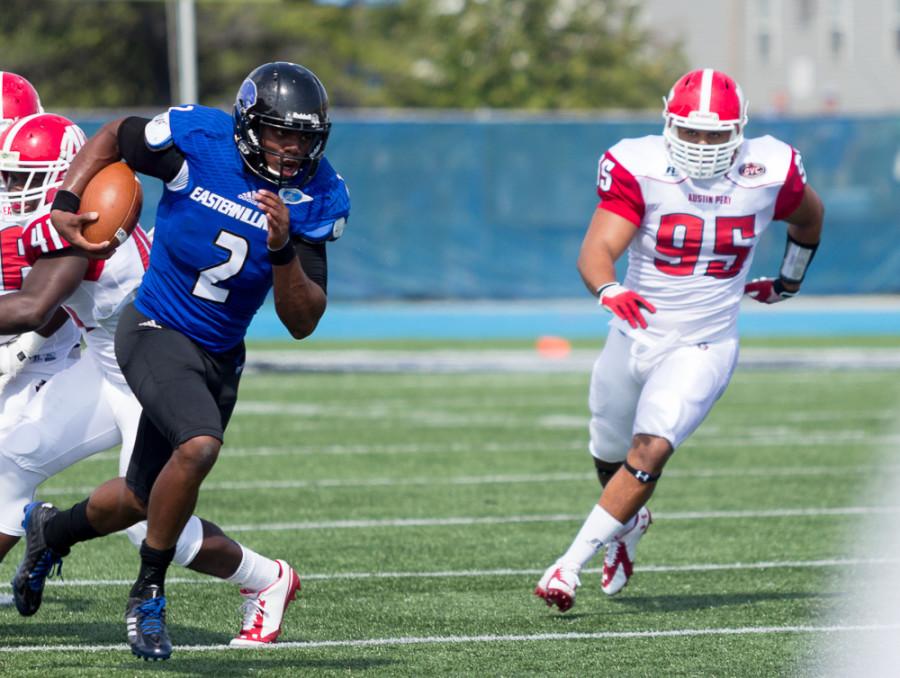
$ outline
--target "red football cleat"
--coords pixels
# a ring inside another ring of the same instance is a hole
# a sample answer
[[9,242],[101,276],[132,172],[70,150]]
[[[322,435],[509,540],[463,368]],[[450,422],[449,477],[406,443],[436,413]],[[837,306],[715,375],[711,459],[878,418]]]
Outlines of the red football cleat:
[[280,634],[284,614],[290,602],[294,600],[301,587],[298,575],[285,561],[277,560],[280,568],[279,578],[272,584],[259,592],[241,590],[241,594],[246,599],[242,606],[243,618],[241,630],[229,643],[229,647],[259,647],[274,643]]

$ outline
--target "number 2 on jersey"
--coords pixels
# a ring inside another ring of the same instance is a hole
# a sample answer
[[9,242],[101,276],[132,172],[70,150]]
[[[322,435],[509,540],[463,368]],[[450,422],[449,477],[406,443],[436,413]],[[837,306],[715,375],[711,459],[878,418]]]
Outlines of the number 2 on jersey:
[[[667,259],[655,258],[654,263],[660,271],[675,276],[686,276],[693,275],[701,253],[703,233],[704,219],[691,214],[676,213],[664,215],[661,219],[657,234],[656,250]],[[717,217],[715,223],[715,240],[713,248],[714,254],[730,257],[732,259],[712,259],[708,264],[703,274],[722,279],[734,277],[740,272],[752,248],[752,244],[744,245],[735,243],[736,233],[745,243],[755,236],[755,217],[750,215],[738,217]]]
[[219,287],[218,284],[240,273],[247,257],[249,247],[247,240],[242,237],[224,230],[218,234],[214,244],[219,247],[228,251],[229,255],[228,259],[221,263],[199,271],[197,280],[192,291],[195,296],[218,303],[225,303],[230,292],[229,290]]

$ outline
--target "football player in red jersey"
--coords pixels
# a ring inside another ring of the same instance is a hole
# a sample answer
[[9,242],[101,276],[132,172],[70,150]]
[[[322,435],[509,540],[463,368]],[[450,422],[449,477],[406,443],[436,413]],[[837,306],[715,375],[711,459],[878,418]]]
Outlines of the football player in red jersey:
[[[50,222],[50,200],[85,137],[79,128],[61,115],[40,114],[24,117],[0,136],[0,170],[8,181],[0,193],[0,201],[27,219],[21,244],[26,266],[31,268],[19,290],[0,298],[0,332],[32,330],[42,326],[61,305],[82,329],[86,350],[82,359],[47,380],[26,407],[0,431],[0,561],[25,532],[22,520],[45,527],[37,547],[42,555],[27,577],[18,577],[12,582],[16,605],[22,615],[33,615],[41,604],[44,581],[69,548],[54,550],[54,537],[87,539],[123,529],[138,547],[146,534],[145,507],[129,500],[121,477],[95,490],[91,509],[86,500],[63,512],[45,504],[31,503],[37,485],[87,456],[121,444],[119,471],[123,476],[131,459],[142,408],[126,383],[116,359],[113,340],[121,311],[140,283],[149,260],[150,241],[140,227],[107,259],[91,260],[60,237]],[[226,537],[218,527],[193,515],[177,539],[174,560],[184,566],[240,585],[246,603],[241,628],[232,646],[257,647],[273,642],[280,632],[282,616],[300,583],[287,562],[268,559]],[[267,635],[253,632],[265,626]]]
[[[590,450],[604,492],[567,551],[545,571],[534,593],[564,612],[573,606],[582,568],[605,546],[601,589],[610,596],[621,590],[632,575],[636,546],[650,523],[649,501],[669,457],[700,424],[727,387],[738,357],[737,315],[743,294],[768,305],[796,295],[821,237],[824,209],[815,191],[808,185],[799,152],[771,136],[744,138],[748,107],[738,84],[724,73],[703,68],[680,77],[665,99],[663,135],[621,140],[600,158],[597,182],[600,201],[591,220],[578,259],[579,273],[602,307],[613,314],[606,344],[593,369],[590,391]],[[787,221],[787,244],[778,276],[745,282],[758,238],[773,220]],[[629,263],[624,281],[617,282],[614,264],[627,250]]]
[[[0,429],[16,417],[46,380],[78,359],[79,331],[61,310],[47,326],[39,330],[15,335],[0,335]],[[19,245],[28,212],[37,208],[35,203],[7,201],[0,202],[0,295],[20,289],[22,282],[22,270],[28,266]],[[20,119],[43,112],[39,96],[35,88],[26,78],[8,71],[0,71],[0,135]],[[37,162],[30,169],[36,171],[43,161],[48,149],[40,148],[40,144],[30,144],[27,153]],[[25,181],[40,174],[41,180],[49,180],[49,175],[36,172],[16,177],[0,172],[0,190],[8,179]],[[7,157],[24,150],[10,146],[0,148],[0,153]],[[26,187],[17,184],[14,188],[19,191]]]

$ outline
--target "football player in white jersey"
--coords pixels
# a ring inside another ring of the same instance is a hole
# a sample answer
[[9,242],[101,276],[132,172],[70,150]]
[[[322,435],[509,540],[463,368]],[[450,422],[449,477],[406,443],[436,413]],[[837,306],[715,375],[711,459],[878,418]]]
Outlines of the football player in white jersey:
[[[60,311],[46,327],[34,332],[26,332],[19,335],[0,335],[0,429],[12,421],[48,378],[77,360],[79,352],[79,333],[66,314]],[[22,286],[23,270],[27,267],[19,240],[29,212],[37,207],[36,202],[18,201],[2,201],[0,205],[0,295],[17,290]],[[0,71],[0,133],[20,119],[43,111],[37,91],[27,79],[15,73]],[[29,147],[27,151],[30,160],[42,163],[45,150],[38,145]],[[3,159],[24,149],[12,148],[0,148]],[[0,188],[4,180],[0,173]]]
[[[743,294],[770,305],[796,295],[820,239],[824,210],[820,199],[807,183],[800,156],[794,148],[770,136],[744,138],[748,107],[738,84],[722,72],[706,68],[688,73],[678,80],[665,99],[663,134],[619,141],[600,158],[597,183],[600,202],[593,215],[578,258],[578,269],[587,287],[613,316],[606,344],[593,369],[590,391],[590,449],[604,492],[567,551],[546,570],[534,593],[563,612],[573,606],[581,570],[601,548],[606,547],[600,588],[611,596],[623,588],[632,574],[636,545],[651,521],[647,503],[669,457],[699,425],[728,385],[738,357],[737,315]],[[745,282],[755,246],[772,219],[787,222],[787,246],[778,276]],[[627,249],[629,262],[624,282],[617,282],[614,263]]]
[[[53,551],[53,536],[91,538],[128,528],[128,537],[138,546],[146,535],[145,508],[128,501],[123,478],[109,481],[95,491],[90,509],[86,500],[63,512],[45,504],[31,503],[37,487],[45,480],[89,455],[121,444],[119,471],[123,477],[129,465],[142,408],[126,383],[114,354],[114,336],[121,311],[137,290],[149,262],[150,240],[140,227],[107,259],[89,259],[60,237],[50,222],[50,203],[42,193],[42,208],[32,213],[22,239],[29,270],[19,291],[0,297],[0,332],[23,331],[42,326],[60,305],[78,323],[86,345],[83,358],[49,379],[9,426],[0,431],[0,561],[26,531],[22,528],[31,513],[40,517],[42,527],[55,517],[55,533],[48,528],[34,547],[42,553],[29,578],[13,580],[14,601],[21,615],[33,615],[41,604],[44,581],[68,550]],[[181,565],[239,584],[246,603],[240,632],[231,644],[236,647],[257,647],[276,641],[284,612],[299,587],[297,575],[287,563],[266,558],[226,537],[218,527],[193,515],[177,541],[175,559]],[[70,161],[69,144],[85,138],[78,127],[62,116],[43,114],[25,117],[0,136],[0,149],[8,135],[21,135],[55,152],[56,162],[51,170],[64,175]],[[46,187],[45,176],[50,170],[44,165],[34,165],[20,154],[0,158],[0,168],[8,182],[0,192],[0,199],[15,204],[24,201],[27,187]]]

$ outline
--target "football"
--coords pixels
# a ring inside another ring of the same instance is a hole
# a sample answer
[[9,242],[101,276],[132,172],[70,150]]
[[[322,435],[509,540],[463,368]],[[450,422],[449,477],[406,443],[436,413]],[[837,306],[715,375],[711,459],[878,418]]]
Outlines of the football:
[[117,246],[124,242],[137,224],[142,205],[142,188],[139,180],[133,170],[123,162],[114,162],[100,171],[90,180],[81,197],[79,213],[98,212],[98,219],[88,224],[83,231],[83,235],[89,242],[97,244],[107,241]]

